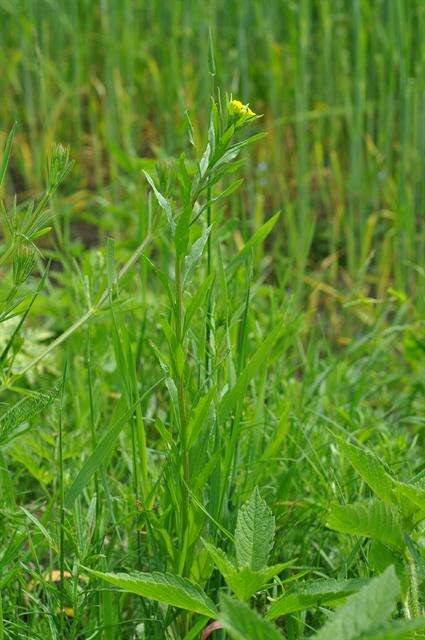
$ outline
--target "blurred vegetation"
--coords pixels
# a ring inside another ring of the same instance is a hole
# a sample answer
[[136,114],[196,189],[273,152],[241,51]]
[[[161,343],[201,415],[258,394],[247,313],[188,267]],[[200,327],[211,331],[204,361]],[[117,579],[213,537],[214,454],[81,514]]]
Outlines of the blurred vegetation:
[[[209,620],[111,589],[84,571],[171,571],[198,581],[215,603],[226,586],[210,561],[201,536],[228,553],[239,510],[257,486],[277,519],[271,563],[292,562],[255,600],[255,609],[264,614],[268,600],[308,578],[371,578],[393,563],[400,583],[399,613],[416,616],[424,601],[424,528],[417,526],[401,558],[360,531],[352,536],[326,526],[329,508],[369,499],[374,488],[342,452],[335,433],[363,447],[384,464],[381,468],[422,498],[425,377],[425,192],[424,187],[425,3],[421,0],[249,0],[245,2],[176,0],[0,0],[0,151],[1,234],[0,239],[0,563],[0,639],[87,640],[195,640]],[[248,103],[263,118],[244,123],[244,136],[266,131],[221,170],[229,95]],[[319,606],[277,620],[289,640],[311,636],[333,613]],[[212,94],[226,105],[208,134]],[[202,155],[213,134],[218,158]]]
[[[299,273],[312,266],[320,269],[320,280],[334,285],[345,279],[366,296],[383,298],[392,279],[401,291],[416,289],[417,273],[415,267],[425,250],[423,215],[424,98],[423,83],[425,6],[421,0],[325,0],[232,2],[212,0],[206,4],[187,0],[134,2],[117,0],[58,2],[51,0],[1,0],[1,79],[0,129],[6,134],[15,119],[19,122],[17,150],[14,161],[13,181],[19,193],[41,188],[44,178],[44,158],[54,142],[69,143],[78,168],[67,187],[82,218],[99,217],[105,231],[116,231],[115,215],[105,215],[104,201],[119,203],[139,158],[169,160],[188,147],[186,109],[196,125],[204,123],[209,109],[212,81],[224,92],[232,93],[263,114],[268,137],[258,147],[247,171],[247,187],[243,199],[234,205],[243,227],[251,230],[273,211],[282,209],[284,214],[273,241],[277,251]],[[209,32],[214,44],[216,64],[214,80],[209,71]],[[144,184],[137,196],[144,200]]]

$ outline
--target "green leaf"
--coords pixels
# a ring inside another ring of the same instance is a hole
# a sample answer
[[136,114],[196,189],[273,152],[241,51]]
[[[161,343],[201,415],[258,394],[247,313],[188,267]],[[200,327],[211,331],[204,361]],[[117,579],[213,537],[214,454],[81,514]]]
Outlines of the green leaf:
[[285,594],[276,600],[269,609],[266,616],[268,619],[273,620],[281,616],[306,609],[323,605],[346,597],[359,589],[365,585],[367,581],[359,579],[351,580],[316,580],[306,582],[297,586],[295,590],[289,594]]
[[204,546],[211,558],[227,582],[227,578],[237,572],[237,568],[231,561],[227,556],[224,551],[216,547],[212,544],[204,540],[201,540]]
[[281,563],[283,564],[274,565],[258,571],[254,571],[248,567],[244,567],[236,571],[225,579],[228,585],[240,600],[245,601],[262,589],[267,586],[271,579],[280,573],[289,563]]
[[148,182],[152,188],[157,199],[158,203],[165,212],[167,219],[172,230],[174,233],[176,226],[174,220],[172,211],[171,206],[168,200],[160,193],[155,184],[152,178],[147,171],[143,171],[144,174]]
[[256,487],[248,501],[241,508],[238,513],[237,522],[235,533],[235,545],[237,561],[240,567],[246,566],[250,568],[254,571],[261,570],[266,567],[270,551],[273,544],[275,525],[275,520],[273,514],[264,500],[263,500],[257,487]]
[[56,543],[53,539],[50,534],[40,520],[33,514],[22,506],[20,508],[29,520],[37,527],[44,537],[48,543],[51,549],[58,553],[58,548]]
[[0,418],[0,445],[5,445],[26,430],[22,428],[25,423],[52,404],[57,397],[61,388],[62,378],[53,388],[46,392],[36,393],[24,398],[6,411]]
[[419,630],[425,629],[425,617],[408,620],[401,619],[393,621],[379,628],[364,634],[361,636],[360,640],[391,640],[395,639],[402,640],[412,639],[417,636],[412,636],[412,633]]
[[372,453],[352,444],[344,442],[338,438],[340,448],[344,454],[365,482],[380,499],[389,504],[396,505],[393,490],[396,484],[396,480],[389,475],[385,470],[382,464]]
[[97,445],[80,470],[75,479],[66,492],[64,499],[64,504],[65,508],[70,508],[78,496],[85,488],[102,463],[105,461],[112,451],[116,441],[121,431],[127,422],[134,408],[125,411],[112,425]]
[[230,184],[223,190],[216,195],[211,199],[211,202],[216,202],[223,198],[227,197],[233,193],[241,186],[244,181],[244,178],[239,178]]
[[293,562],[289,562],[276,565],[257,571],[254,571],[248,567],[237,568],[230,560],[222,550],[203,540],[203,543],[210,556],[223,576],[227,584],[240,600],[246,600],[268,584],[271,579]]
[[185,267],[184,282],[188,281],[193,273],[202,255],[209,236],[211,232],[212,226],[212,225],[206,228],[202,234],[193,244],[191,248],[190,253],[186,256],[185,261]]
[[104,463],[112,452],[116,441],[121,431],[139,403],[156,388],[159,384],[163,382],[164,378],[161,378],[144,392],[144,393],[133,405],[123,412],[119,418],[115,420],[104,436],[97,445],[83,466],[73,482],[65,494],[64,501],[65,508],[70,508],[77,497],[84,489],[102,463]]
[[372,570],[376,574],[382,573],[389,565],[394,565],[396,571],[399,576],[404,574],[403,557],[398,550],[389,547],[376,540],[375,540],[370,544],[368,556],[368,561]]
[[349,597],[346,603],[341,606],[327,623],[312,637],[316,640],[356,640],[363,637],[363,635],[386,622],[396,606],[400,591],[400,583],[392,566],[378,577],[373,579],[359,591]]
[[9,161],[10,156],[17,124],[16,121],[8,135],[4,149],[2,160],[0,164],[0,187],[1,187],[4,179]]
[[241,250],[233,259],[227,267],[228,271],[231,271],[247,256],[255,249],[257,245],[264,241],[266,237],[270,234],[276,223],[279,218],[281,212],[279,211],[262,225],[247,242]]
[[233,640],[282,640],[283,636],[279,632],[270,622],[262,618],[245,604],[222,594],[220,598],[221,610],[218,619]]
[[181,214],[179,215],[176,226],[175,231],[174,244],[175,242],[176,253],[178,257],[182,257],[186,255],[188,247],[189,242],[190,224],[190,220],[191,210],[189,206],[185,206]]
[[[414,516],[417,521],[425,517],[425,491],[421,488],[413,484],[409,484],[400,482],[397,482],[394,488],[394,492],[400,503],[404,513],[408,510],[409,514]],[[404,500],[407,504],[403,505]]]
[[216,392],[216,387],[211,387],[208,392],[208,393],[201,397],[191,414],[187,426],[187,447],[191,448],[196,441],[197,438],[208,417],[212,401]]
[[245,390],[250,381],[259,370],[264,362],[275,347],[277,342],[282,335],[285,328],[283,324],[277,324],[258,348],[242,372],[238,377],[236,384],[225,394],[220,403],[218,411],[218,415],[220,422],[224,422],[229,417],[235,406],[244,396]]
[[184,321],[184,333],[186,333],[191,324],[193,318],[196,313],[201,312],[202,314],[205,313],[202,307],[206,299],[210,292],[210,290],[214,281],[214,275],[212,272],[201,284],[196,292],[188,304],[186,309]]
[[379,541],[385,544],[401,549],[405,546],[403,534],[396,511],[391,507],[382,502],[374,501],[369,501],[345,505],[333,505],[328,513],[327,526],[332,529],[342,533],[346,533],[368,537]]
[[128,574],[124,573],[106,573],[88,570],[90,574],[120,588],[126,592],[132,593],[169,605],[211,617],[216,618],[217,614],[214,603],[208,597],[200,587],[189,580],[172,574],[155,572],[151,573],[133,572]]

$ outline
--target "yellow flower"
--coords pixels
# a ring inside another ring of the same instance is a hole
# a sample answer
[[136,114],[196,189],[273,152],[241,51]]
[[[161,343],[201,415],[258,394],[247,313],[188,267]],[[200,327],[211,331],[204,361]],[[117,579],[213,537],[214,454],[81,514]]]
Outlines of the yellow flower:
[[243,116],[248,117],[252,117],[256,115],[254,111],[250,108],[248,104],[244,105],[241,101],[233,99],[229,104],[229,111],[230,115],[239,117]]

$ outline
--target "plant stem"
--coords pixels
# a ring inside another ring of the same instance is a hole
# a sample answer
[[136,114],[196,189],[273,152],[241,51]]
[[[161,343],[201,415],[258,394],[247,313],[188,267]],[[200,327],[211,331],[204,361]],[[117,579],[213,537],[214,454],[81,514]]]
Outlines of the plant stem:
[[[208,302],[206,314],[205,348],[205,376],[208,384],[209,384],[211,373],[211,353],[212,349],[211,340],[212,305],[211,296],[211,292],[208,296]],[[211,228],[207,241],[207,276],[210,276],[212,268],[212,230]],[[211,226],[212,213],[211,210],[211,187],[208,187],[207,192],[207,227]]]
[[[409,608],[411,611],[413,617],[420,616],[420,604],[419,591],[417,569],[413,556],[409,549],[407,549],[407,557],[409,569],[410,583],[410,587],[409,592],[411,605]],[[409,599],[409,595],[407,598]]]
[[4,632],[4,627],[3,612],[2,599],[2,595],[0,591],[0,640],[4,640],[5,637]]
[[64,617],[64,589],[65,585],[64,580],[64,524],[65,520],[64,497],[63,466],[63,436],[62,423],[63,411],[64,391],[67,367],[65,364],[65,368],[62,381],[62,385],[60,401],[59,416],[59,485],[60,507],[60,537],[59,552],[60,556],[59,560],[60,572],[60,583],[59,587],[60,591],[60,610],[59,614],[60,618],[60,637],[63,637]]
[[[87,326],[87,333],[86,358],[89,404],[90,416],[90,423],[91,437],[92,451],[94,451],[96,444],[95,419],[94,414],[93,389],[91,353],[91,335],[90,326]],[[100,504],[99,499],[99,482],[97,471],[94,475],[94,483],[96,495],[96,529],[98,524]]]
[[[189,458],[189,452],[187,446],[187,413],[184,383],[184,365],[177,371],[177,381],[178,405],[180,424],[180,442],[183,465],[182,500],[181,536],[183,556],[180,560],[180,569],[184,574],[186,562],[186,545],[184,544],[188,531],[187,531],[189,516],[189,495],[188,490],[190,477]],[[175,286],[176,308],[175,318],[176,324],[176,336],[178,344],[184,355],[183,344],[184,339],[183,334],[184,313],[183,298],[183,262],[181,256],[176,256],[175,269]]]

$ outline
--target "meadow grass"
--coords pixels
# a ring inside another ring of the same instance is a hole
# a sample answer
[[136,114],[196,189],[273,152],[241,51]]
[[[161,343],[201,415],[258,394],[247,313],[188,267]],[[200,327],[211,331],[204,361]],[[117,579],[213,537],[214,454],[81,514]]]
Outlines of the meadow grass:
[[224,3],[103,1],[98,3],[6,0],[0,3],[2,73],[0,194],[3,199],[0,256],[0,505],[0,638],[195,640],[211,629],[210,638],[297,639],[314,636],[336,640],[423,637],[424,560],[422,518],[425,513],[423,467],[424,385],[424,297],[423,81],[425,5],[418,0]]

